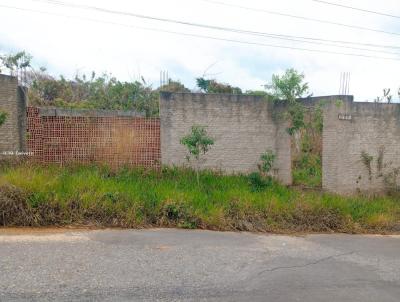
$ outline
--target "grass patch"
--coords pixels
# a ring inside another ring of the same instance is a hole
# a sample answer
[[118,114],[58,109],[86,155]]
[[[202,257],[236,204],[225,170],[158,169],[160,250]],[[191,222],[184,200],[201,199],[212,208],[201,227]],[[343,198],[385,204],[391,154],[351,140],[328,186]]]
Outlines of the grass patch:
[[393,197],[364,198],[360,197],[342,197],[314,192],[304,192],[288,188],[272,181],[266,184],[245,175],[228,176],[208,171],[200,172],[200,185],[198,185],[195,171],[183,169],[164,169],[160,171],[149,171],[137,169],[123,169],[116,171],[97,166],[71,166],[67,167],[22,164],[12,167],[3,167],[0,173],[0,225],[9,226],[38,226],[82,224],[136,228],[154,226],[209,229],[284,232],[300,232],[304,231],[321,232],[333,231],[357,233],[364,232],[385,232],[400,231],[400,201]]
[[293,183],[296,185],[301,185],[309,187],[322,187],[322,162],[321,157],[317,154],[307,153],[303,153],[298,160],[294,160],[293,171]]

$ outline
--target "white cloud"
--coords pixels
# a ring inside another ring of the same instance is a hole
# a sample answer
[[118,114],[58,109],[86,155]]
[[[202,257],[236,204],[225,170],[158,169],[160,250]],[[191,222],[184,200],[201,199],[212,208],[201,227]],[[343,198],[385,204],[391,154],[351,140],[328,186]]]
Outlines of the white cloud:
[[[70,76],[76,72],[105,71],[111,72],[119,78],[127,80],[136,79],[141,75],[157,85],[160,70],[168,70],[171,77],[179,79],[190,87],[194,87],[194,78],[203,74],[208,67],[215,63],[208,71],[220,80],[248,89],[258,89],[269,80],[272,74],[293,67],[304,72],[315,95],[337,94],[339,90],[340,72],[351,72],[350,92],[359,100],[371,99],[380,94],[384,87],[395,89],[400,85],[395,73],[399,67],[400,61],[391,61],[315,53],[276,48],[246,45],[177,35],[79,19],[16,10],[0,7],[0,46],[4,51],[24,49],[33,54],[38,65],[45,65],[53,72],[66,74]],[[304,21],[207,3],[200,0],[171,0],[123,1],[85,0],[81,1],[63,0],[71,3],[84,4],[121,11],[226,27],[238,28],[255,31],[343,40],[365,43],[399,45],[400,36],[355,30],[349,28]],[[354,53],[361,53],[359,50],[343,49],[282,41],[153,21],[126,16],[105,14],[89,10],[81,10],[28,0],[2,0],[0,4],[83,18],[87,18],[128,25],[212,36],[227,39],[237,39],[252,42]],[[400,33],[400,24],[398,20],[320,4],[311,0],[299,0],[263,1],[259,0],[239,1],[219,0],[225,2],[292,14]],[[353,0],[351,5],[400,15],[400,7],[397,0],[376,1],[368,0]],[[349,5],[348,1],[331,0]],[[379,56],[391,56],[387,54],[375,54]]]

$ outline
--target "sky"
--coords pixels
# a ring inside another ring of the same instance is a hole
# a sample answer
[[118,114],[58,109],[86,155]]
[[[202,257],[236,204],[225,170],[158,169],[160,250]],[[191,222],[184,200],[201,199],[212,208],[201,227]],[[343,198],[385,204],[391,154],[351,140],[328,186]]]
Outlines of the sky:
[[[341,72],[350,72],[349,94],[354,95],[356,101],[371,101],[382,94],[383,88],[391,88],[395,96],[400,86],[400,18],[383,16],[330,5],[311,0],[249,0],[245,1],[235,0],[157,0],[135,1],[115,0],[111,1],[97,0],[0,0],[0,54],[24,50],[33,55],[35,67],[45,66],[51,74],[72,77],[76,74],[89,74],[94,71],[98,74],[107,72],[121,80],[131,81],[143,78],[154,87],[159,86],[160,71],[167,71],[170,78],[180,81],[192,89],[196,88],[195,78],[201,76],[238,86],[245,90],[259,90],[269,83],[273,74],[279,74],[291,67],[303,72],[314,96],[339,94]],[[252,32],[305,37],[393,47],[380,48],[356,44],[326,45],[303,43],[258,35],[213,29],[151,19],[146,17],[152,17]],[[397,0],[325,0],[329,2],[400,16],[400,6]],[[309,18],[376,30],[365,30],[302,19]],[[108,9],[119,13],[109,13],[93,9],[93,7]],[[296,18],[268,13],[272,12],[297,16]],[[326,53],[326,51],[339,53],[356,54],[355,56]],[[291,48],[304,48],[308,51]],[[137,15],[146,16],[140,19]],[[89,8],[77,7],[84,5]]]

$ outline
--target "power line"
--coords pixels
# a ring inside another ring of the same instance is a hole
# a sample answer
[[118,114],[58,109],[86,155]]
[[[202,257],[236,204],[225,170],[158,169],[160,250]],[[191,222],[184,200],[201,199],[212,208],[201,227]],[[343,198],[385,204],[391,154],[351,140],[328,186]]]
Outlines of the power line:
[[43,2],[55,5],[71,7],[99,11],[103,13],[108,13],[112,14],[125,15],[133,17],[148,19],[155,21],[173,23],[188,26],[205,28],[209,29],[227,31],[236,33],[267,37],[272,38],[297,42],[302,43],[314,44],[344,48],[364,51],[397,55],[398,53],[382,51],[381,50],[377,51],[375,50],[348,46],[329,44],[324,42],[346,44],[359,45],[371,47],[385,48],[400,49],[400,46],[370,44],[366,43],[357,43],[353,42],[322,39],[286,35],[282,35],[263,32],[252,31],[240,29],[210,25],[163,18],[148,16],[126,12],[113,10],[92,6],[73,4],[55,0],[31,0],[37,2]]
[[268,47],[302,51],[320,53],[338,55],[367,58],[380,59],[387,60],[400,61],[400,58],[389,57],[385,57],[369,55],[353,53],[348,53],[325,50],[304,48],[287,46],[282,45],[270,44],[256,42],[246,41],[234,39],[229,39],[196,34],[187,33],[167,30],[137,26],[131,25],[115,22],[75,16],[70,16],[62,14],[30,9],[11,6],[4,5],[0,5],[0,7],[24,11],[39,13],[43,14],[59,16],[69,18],[73,18],[85,20],[95,22],[115,25],[145,30],[159,32],[167,33],[177,35],[206,39],[229,42],[248,45]]
[[273,11],[259,8],[250,7],[239,5],[218,1],[212,0],[198,0],[200,1],[231,7],[233,7],[256,12],[269,14],[281,16],[298,19],[302,20],[315,22],[333,25],[338,26],[355,29],[385,34],[392,35],[400,36],[400,33],[395,32],[391,32],[382,30],[359,26],[346,24],[342,23],[313,18],[283,13],[277,11]]
[[274,36],[287,37],[299,39],[315,41],[329,42],[334,43],[352,45],[368,46],[369,47],[381,48],[400,49],[400,46],[392,45],[384,45],[369,43],[364,43],[348,41],[339,40],[335,40],[319,38],[312,37],[298,36],[287,35],[279,34],[266,33],[266,36]]
[[400,16],[390,14],[376,11],[359,8],[354,7],[340,4],[338,3],[334,3],[326,1],[318,0],[313,0],[311,1],[317,2],[328,5],[340,7],[348,9],[350,9],[367,13],[388,17],[400,19]]

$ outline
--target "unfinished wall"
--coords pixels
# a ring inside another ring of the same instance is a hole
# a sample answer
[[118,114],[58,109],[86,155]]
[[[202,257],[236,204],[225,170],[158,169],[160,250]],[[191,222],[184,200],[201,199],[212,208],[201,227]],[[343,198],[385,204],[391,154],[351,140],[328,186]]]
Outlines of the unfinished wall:
[[25,131],[26,111],[26,107],[24,95],[24,91],[18,87],[18,78],[0,74],[0,111],[7,113],[7,118],[4,124],[0,128],[0,157],[6,156],[5,153],[9,154],[11,152],[24,151],[25,147]]
[[116,167],[125,165],[149,167],[160,167],[160,124],[158,118],[145,118],[134,112],[94,110],[74,110],[38,108],[28,107],[27,137],[28,150],[33,153],[33,159],[46,163],[67,163],[71,162],[86,163],[101,163]]
[[292,180],[291,170],[290,137],[286,131],[287,126],[282,114],[282,109],[264,100],[260,97],[239,95],[176,93],[162,93],[160,100],[161,138],[161,151],[162,163],[168,165],[183,165],[187,163],[185,157],[187,153],[185,147],[180,144],[180,139],[190,132],[191,125],[202,125],[207,126],[208,133],[215,140],[215,144],[207,154],[205,162],[201,164],[202,168],[218,169],[228,172],[249,172],[257,170],[257,165],[260,161],[260,155],[268,149],[274,151],[277,156],[275,163],[275,172],[280,180],[286,184],[290,184]]
[[[336,102],[330,102],[324,110],[323,153],[323,188],[329,191],[345,194],[352,194],[358,191],[367,192],[383,192],[386,188],[385,177],[394,169],[400,166],[400,104],[357,103],[347,100],[341,104]],[[371,163],[371,174],[361,157],[363,151],[374,158]]]

